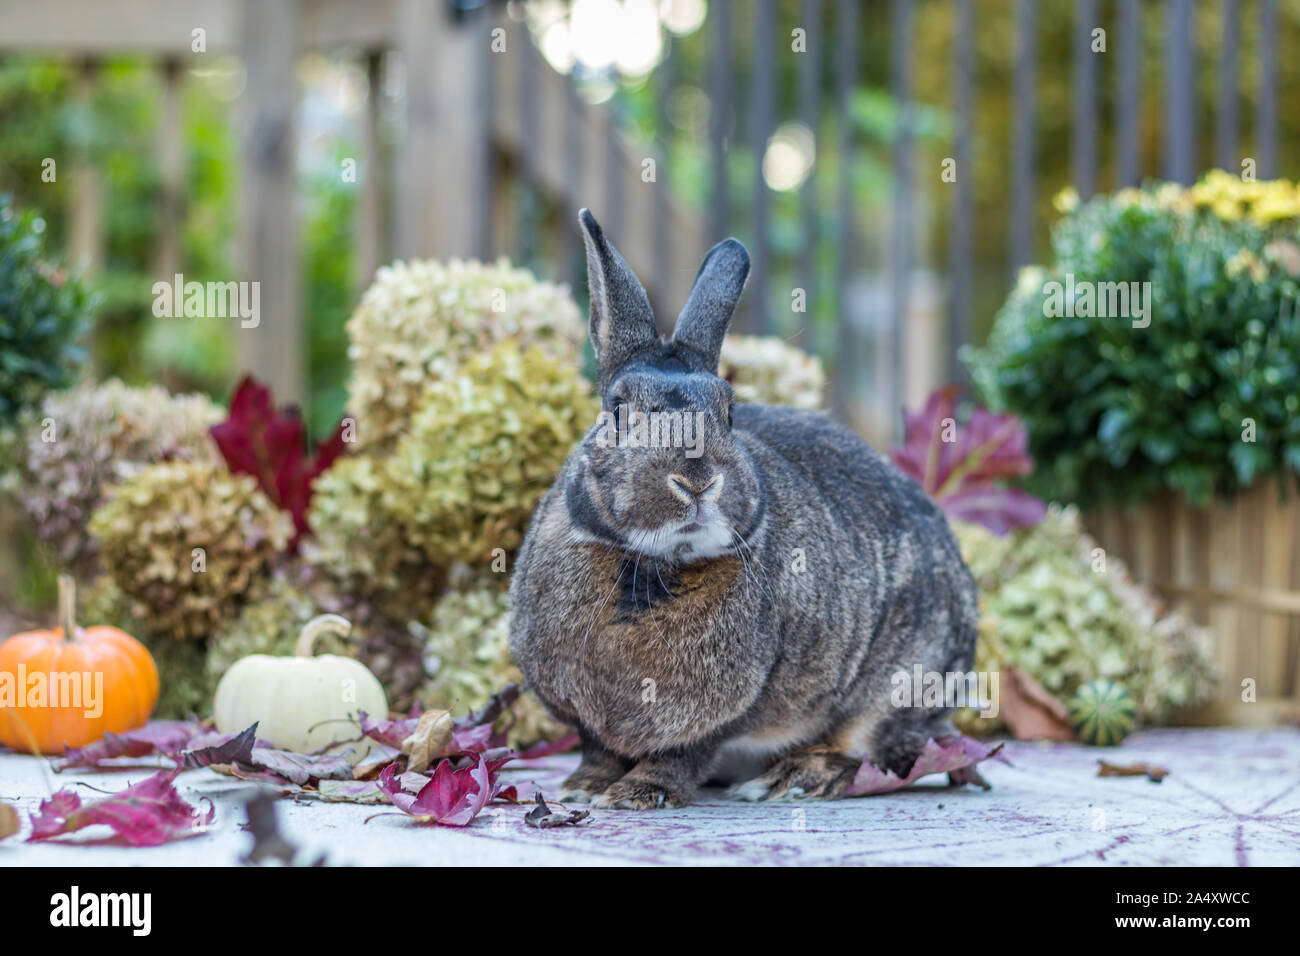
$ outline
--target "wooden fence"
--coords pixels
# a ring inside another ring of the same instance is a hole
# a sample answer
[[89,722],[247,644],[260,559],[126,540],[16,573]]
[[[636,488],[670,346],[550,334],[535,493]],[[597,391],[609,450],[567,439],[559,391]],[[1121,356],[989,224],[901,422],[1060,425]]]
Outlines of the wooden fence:
[[[204,28],[207,52],[237,52],[248,73],[240,126],[243,227],[239,245],[244,278],[261,280],[263,327],[240,337],[240,361],[287,397],[304,396],[304,344],[294,155],[297,51],[344,49],[364,63],[369,82],[356,245],[363,276],[391,257],[508,254],[520,261],[550,262],[554,275],[582,282],[574,212],[591,205],[647,284],[662,321],[671,323],[707,244],[734,231],[751,249],[754,268],[739,327],[790,336],[833,362],[836,409],[878,439],[893,432],[900,402],[914,402],[939,381],[962,378],[956,350],[972,336],[976,249],[980,239],[972,175],[959,175],[941,201],[951,204],[944,253],[928,262],[924,211],[935,206],[938,177],[920,169],[914,127],[917,0],[864,3],[857,0],[711,0],[703,27],[710,52],[701,76],[686,77],[672,52],[649,79],[661,100],[683,78],[705,90],[711,103],[707,135],[709,188],[705,208],[694,211],[662,185],[642,181],[642,160],[667,156],[664,143],[632,141],[620,131],[612,109],[584,104],[570,78],[553,71],[503,4],[465,0],[84,0],[0,1],[0,52],[36,50],[74,56],[82,62],[81,96],[92,91],[99,61],[133,51],[155,56],[165,97],[158,134],[164,222],[156,269],[164,277],[176,270],[184,167],[178,89],[194,60],[192,31]],[[1244,122],[1239,112],[1242,55],[1258,60],[1252,152],[1260,179],[1277,171],[1278,13],[1276,0],[1217,0],[1222,27],[1217,63],[1196,63],[1191,0],[1163,0],[1158,4],[1164,35],[1161,96],[1161,171],[1168,178],[1187,182],[1199,174],[1195,84],[1204,69],[1215,69],[1214,163],[1237,169]],[[1073,7],[1070,148],[1073,181],[1080,194],[1137,183],[1141,169],[1139,126],[1141,31],[1138,0],[1077,0]],[[1038,172],[1036,168],[1040,8],[1033,0],[1014,0],[1013,116],[1005,166],[1011,183],[1006,275],[1036,259]],[[889,159],[893,180],[888,216],[865,227],[851,185],[857,144],[850,114],[865,38],[887,29],[891,54],[884,79],[901,112]],[[816,135],[830,115],[837,141],[814,143],[818,163],[834,158],[838,180],[830,190],[809,175],[800,190],[802,236],[794,255],[776,250],[770,228],[771,193],[760,170],[765,147],[780,122],[795,119]],[[975,55],[985,7],[971,0],[942,0],[952,8],[950,135],[946,150],[962,170],[971,168],[979,97]],[[94,264],[102,255],[105,195],[92,169],[79,169],[71,205],[71,251]],[[381,156],[377,93],[384,54],[394,50],[405,67],[404,133],[393,158]],[[820,341],[815,326],[773,311],[773,265],[779,256],[813,304],[836,315],[832,341]],[[793,111],[781,116],[775,68],[796,23],[806,31],[807,52],[798,60]],[[1115,83],[1113,181],[1100,182],[1098,92],[1102,83]],[[726,156],[739,141],[753,149],[753,194],[736,204]],[[1114,52],[1100,59],[1090,47],[1096,26],[1109,27]],[[1247,16],[1257,18],[1258,49],[1241,50],[1241,26]],[[834,254],[831,283],[818,282],[818,253]]]
[[[664,190],[641,190],[640,155],[615,127],[609,111],[587,106],[565,77],[546,66],[521,25],[496,10],[462,10],[458,4],[425,0],[373,0],[365,5],[333,0],[125,0],[108,6],[96,0],[51,0],[35,4],[0,2],[0,51],[43,51],[74,56],[81,63],[77,95],[89,101],[102,60],[128,52],[156,56],[164,104],[157,133],[163,196],[157,272],[167,278],[179,269],[180,214],[185,162],[179,105],[185,67],[214,52],[237,52],[247,72],[246,88],[240,100],[241,278],[260,281],[263,322],[238,337],[240,363],[290,400],[303,398],[306,318],[301,313],[298,200],[295,170],[296,53],[343,48],[363,62],[368,79],[357,225],[358,260],[364,284],[381,263],[395,257],[493,256],[542,249],[565,263],[565,276],[579,275],[574,221],[580,205],[603,206],[627,258],[644,275],[657,302],[683,302],[705,246],[698,219]],[[72,171],[69,252],[92,270],[103,262],[105,193],[95,169],[84,167]],[[391,163],[380,149],[378,97],[381,64],[386,51],[398,52],[405,71],[404,136]],[[522,194],[533,204],[527,228],[516,223]],[[491,53],[492,30],[500,28],[506,56]],[[391,216],[383,205],[386,178],[394,183]],[[203,54],[192,51],[194,29],[203,29]]]

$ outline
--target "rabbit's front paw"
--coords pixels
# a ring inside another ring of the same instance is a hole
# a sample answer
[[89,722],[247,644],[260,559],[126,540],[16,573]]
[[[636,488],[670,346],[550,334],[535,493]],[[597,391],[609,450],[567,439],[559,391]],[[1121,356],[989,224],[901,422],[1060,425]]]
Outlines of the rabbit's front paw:
[[630,774],[590,800],[593,806],[614,809],[641,810],[685,807],[690,801],[691,793],[679,786],[654,779],[638,778]]
[[749,801],[797,799],[836,799],[841,798],[862,762],[837,752],[824,750],[796,751],[779,760],[761,776],[729,788],[728,797]]

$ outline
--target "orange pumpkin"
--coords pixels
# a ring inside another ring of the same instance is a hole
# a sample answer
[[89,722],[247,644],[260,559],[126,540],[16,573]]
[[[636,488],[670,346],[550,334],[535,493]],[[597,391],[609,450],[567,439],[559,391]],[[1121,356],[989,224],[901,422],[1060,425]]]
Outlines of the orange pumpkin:
[[59,628],[17,634],[0,643],[0,743],[26,753],[62,754],[64,747],[80,747],[100,739],[105,732],[121,733],[142,726],[152,713],[159,696],[159,676],[151,655],[140,642],[117,628],[102,626],[78,628],[75,623],[75,584],[70,576],[59,577]]

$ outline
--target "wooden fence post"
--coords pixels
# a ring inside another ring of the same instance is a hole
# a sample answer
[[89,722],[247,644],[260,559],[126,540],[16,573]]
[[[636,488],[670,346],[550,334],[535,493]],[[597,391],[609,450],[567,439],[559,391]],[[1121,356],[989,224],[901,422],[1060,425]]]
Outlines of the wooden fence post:
[[[71,174],[68,244],[69,260],[92,276],[103,267],[105,249],[104,208],[104,191],[102,178],[93,156],[89,155],[90,143],[81,143],[73,158]],[[78,108],[88,114],[93,110],[93,96],[98,73],[98,64],[88,59],[79,66],[75,89],[75,95]]]
[[383,184],[388,172],[380,131],[382,68],[383,53],[372,49],[365,54],[367,89],[362,121],[361,181],[356,208],[356,276],[358,293],[365,290],[372,282],[377,268],[384,262],[385,206]]
[[458,22],[447,3],[430,3],[425,0],[400,0],[397,15],[399,49],[405,65],[407,130],[399,161],[398,256],[464,256],[476,252],[476,222],[489,214],[490,204],[485,188],[488,157],[488,114],[482,107],[482,88],[466,89],[466,78],[480,76],[480,56],[518,56],[518,50],[490,51],[491,37],[479,29],[481,12],[471,12]]
[[1020,268],[1030,263],[1034,254],[1035,166],[1034,162],[1035,128],[1034,117],[1036,74],[1036,29],[1034,0],[1019,0],[1017,7],[1017,25],[1018,41],[1014,79],[1014,120],[1012,170],[1012,197],[1010,255],[1010,274],[1013,283]]
[[181,267],[181,235],[186,179],[186,152],[180,100],[182,70],[179,58],[169,57],[163,61],[160,72],[162,83],[162,109],[157,131],[157,144],[160,172],[160,232],[158,246],[155,251],[154,266],[157,280],[170,283]]
[[241,28],[242,52],[247,72],[243,137],[243,213],[242,278],[260,284],[260,317],[256,326],[244,328],[238,317],[233,317],[241,367],[272,387],[278,402],[303,403],[306,393],[304,377],[305,344],[301,314],[299,241],[295,178],[294,112],[298,97],[295,67],[299,20],[298,0],[245,0]]

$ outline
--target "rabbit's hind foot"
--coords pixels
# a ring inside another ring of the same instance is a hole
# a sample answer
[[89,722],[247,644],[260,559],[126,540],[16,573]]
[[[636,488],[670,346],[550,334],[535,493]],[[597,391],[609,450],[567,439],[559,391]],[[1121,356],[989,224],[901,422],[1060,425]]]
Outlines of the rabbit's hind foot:
[[842,797],[862,761],[836,751],[824,748],[815,748],[796,751],[781,758],[760,776],[729,788],[727,792],[731,798],[752,801],[772,801],[802,799],[836,799]]

